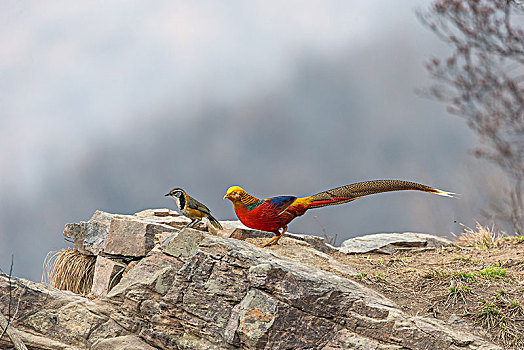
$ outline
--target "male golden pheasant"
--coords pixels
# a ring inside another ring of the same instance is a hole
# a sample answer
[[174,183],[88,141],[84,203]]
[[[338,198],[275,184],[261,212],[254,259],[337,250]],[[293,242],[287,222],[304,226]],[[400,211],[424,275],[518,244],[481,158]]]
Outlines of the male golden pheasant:
[[302,215],[309,209],[341,204],[353,201],[368,195],[385,192],[407,190],[415,190],[432,193],[443,196],[453,197],[454,193],[442,191],[422,184],[399,180],[373,180],[346,185],[319,193],[311,196],[299,198],[292,196],[278,196],[265,199],[259,199],[249,194],[239,186],[233,186],[228,189],[224,197],[232,201],[238,219],[245,225],[251,228],[276,233],[274,237],[259,247],[276,244],[285,232],[289,223],[295,218]]

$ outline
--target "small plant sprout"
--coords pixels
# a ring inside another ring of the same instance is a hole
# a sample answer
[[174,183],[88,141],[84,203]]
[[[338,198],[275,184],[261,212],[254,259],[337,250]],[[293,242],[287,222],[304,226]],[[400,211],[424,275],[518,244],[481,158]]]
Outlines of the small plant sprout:
[[507,273],[506,269],[503,269],[503,268],[491,266],[479,271],[479,275],[487,279],[497,279],[505,277]]

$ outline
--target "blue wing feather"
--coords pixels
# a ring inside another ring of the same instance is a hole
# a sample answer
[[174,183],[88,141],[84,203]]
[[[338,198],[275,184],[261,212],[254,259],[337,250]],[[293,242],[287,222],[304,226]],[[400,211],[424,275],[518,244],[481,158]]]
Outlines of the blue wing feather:
[[297,197],[291,196],[278,196],[266,199],[266,201],[268,201],[277,209],[282,211],[286,209],[297,199]]

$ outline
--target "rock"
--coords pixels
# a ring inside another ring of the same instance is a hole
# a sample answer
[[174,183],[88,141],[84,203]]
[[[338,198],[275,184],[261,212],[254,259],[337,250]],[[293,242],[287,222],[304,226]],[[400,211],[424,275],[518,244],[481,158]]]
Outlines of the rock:
[[248,231],[240,228],[227,228],[229,229],[217,230],[213,230],[215,231],[214,233],[222,237],[228,238],[232,238],[240,240],[244,240],[248,237]]
[[132,215],[139,217],[144,217],[148,218],[155,217],[167,217],[171,216],[176,217],[181,216],[177,212],[166,208],[162,208],[158,209],[148,209],[138,212]]
[[159,246],[160,245],[161,245],[168,240],[172,239],[172,236],[178,234],[178,232],[164,232],[160,234],[157,234],[155,237],[155,248],[153,248],[153,252],[154,251],[158,250]]
[[[164,252],[187,262],[183,268],[179,270],[172,286],[162,299],[182,300],[187,306],[182,305],[186,321],[194,326],[197,334],[210,333],[209,340],[222,334],[226,344],[246,348],[315,348],[324,345],[333,347],[337,344],[381,344],[375,348],[449,349],[460,348],[453,344],[465,344],[462,348],[470,348],[485,343],[480,339],[468,336],[468,341],[462,341],[466,335],[454,332],[445,325],[417,317],[411,317],[404,314],[390,301],[375,292],[352,281],[276,255],[270,251],[234,240],[229,240],[192,230],[183,230],[164,248]],[[212,313],[209,307],[210,304],[214,305]]]
[[124,336],[118,337],[113,338],[100,340],[94,344],[91,348],[93,350],[107,350],[122,349],[145,350],[155,350],[156,348],[151,346],[144,342],[138,337],[133,335],[128,335]]
[[344,253],[368,253],[373,252],[391,254],[396,251],[410,249],[433,249],[445,246],[452,245],[452,242],[444,238],[432,235],[420,233],[382,233],[380,234],[373,234],[352,238],[347,240],[342,243],[338,250]]
[[[76,295],[70,292],[59,291],[44,285],[21,279],[11,278],[13,287],[12,291],[13,301],[17,307],[16,321],[12,325],[19,330],[19,335],[29,348],[40,349],[58,349],[62,348],[60,344],[68,344],[64,349],[88,347],[89,343],[87,339],[103,324],[108,321],[107,317],[100,315],[94,302]],[[0,275],[0,296],[9,296],[9,284],[5,275]],[[6,301],[3,297],[0,304],[1,313],[7,314],[8,309]],[[0,342],[0,348],[4,348]]]
[[220,222],[224,229],[222,230],[211,229],[210,232],[219,236],[227,238],[233,238],[241,240],[244,240],[248,238],[270,238],[274,236],[273,233],[251,229],[242,224],[240,221],[231,221],[222,221]]
[[66,224],[63,234],[64,237],[72,239],[74,243],[75,249],[79,250],[82,253],[88,255],[97,255],[102,251],[106,240],[110,222],[114,214],[105,213],[100,211],[96,211],[92,218],[87,222],[74,223],[70,224]]
[[[180,215],[176,212],[169,209],[148,209],[134,214],[133,216],[141,220],[144,220],[151,223],[156,223],[170,226],[178,229],[182,228],[191,222],[191,219]],[[202,230],[206,230],[206,224],[199,222],[193,227]]]
[[[29,347],[36,349],[221,349],[429,349],[501,349],[458,325],[429,318],[408,315],[387,298],[350,278],[357,271],[333,259],[321,249],[335,249],[318,240],[286,234],[280,244],[269,249],[262,249],[241,240],[226,238],[195,229],[183,229],[164,244],[148,252],[146,256],[128,265],[120,281],[106,294],[92,300],[22,279],[13,278],[13,301],[18,310],[12,324]],[[129,231],[148,232],[147,225],[166,225],[160,222],[153,223],[143,216],[128,217],[99,213],[93,222],[108,233],[127,235]],[[9,281],[5,275],[0,275],[0,312],[6,314],[8,309],[5,296],[9,295]],[[100,274],[107,280],[117,265],[99,256]],[[67,231],[76,238],[89,231],[87,222],[85,227],[75,226]],[[8,340],[4,337],[0,342],[0,348],[8,347]],[[166,215],[157,218],[168,219],[176,216]],[[85,248],[86,234],[82,240]]]
[[[43,349],[48,350],[82,350],[83,348],[69,344],[64,343],[57,341],[45,336],[35,335],[31,333],[27,332],[22,332],[18,331],[21,335],[24,340],[24,344],[30,348],[28,349],[33,349],[38,350]],[[1,349],[12,349],[6,344],[7,345]]]
[[408,349],[400,345],[386,344],[381,343],[378,341],[368,338],[359,336],[348,331],[349,330],[341,329],[334,338],[321,348],[323,350],[341,350],[346,349],[363,350],[367,350],[371,349],[376,350],[403,350]]
[[182,218],[171,214],[168,216],[154,216],[156,211],[151,211],[153,216],[145,216],[145,212],[140,212],[138,216],[111,214],[100,211],[96,211],[89,221],[71,224],[66,224],[63,234],[65,237],[70,238],[74,241],[74,247],[82,253],[88,255],[97,255],[101,254],[118,255],[132,257],[144,257],[154,246],[155,235],[165,232],[176,232],[175,226],[179,226],[183,227],[186,218]]
[[171,228],[149,223],[147,221],[131,220],[124,218],[113,218],[110,223],[109,230],[104,247],[104,252],[113,255],[131,256],[136,257],[145,256],[154,246],[154,239],[155,233],[161,233],[166,230],[171,230]]
[[301,234],[287,233],[283,237],[289,237],[299,241],[303,241],[308,243],[317,250],[326,253],[334,253],[338,249],[325,242],[325,238],[314,236]]
[[[225,230],[219,230],[216,234],[223,237],[244,240],[247,238],[265,238],[269,239],[275,236],[273,233],[248,228],[239,221],[220,221]],[[309,235],[297,234],[285,232],[284,237],[306,242],[320,251],[326,253],[334,253],[338,249],[326,243],[324,238]]]
[[92,289],[91,290],[94,295],[98,296],[107,294],[111,287],[115,285],[119,282],[126,265],[104,257],[99,255],[96,260],[93,281]]
[[359,273],[356,269],[338,261],[328,254],[323,252],[323,250],[318,250],[318,245],[313,245],[304,240],[295,240],[294,237],[285,237],[280,240],[279,245],[271,246],[269,249],[279,255],[284,256],[298,262],[327,271],[331,272],[343,277],[353,277],[359,274]]

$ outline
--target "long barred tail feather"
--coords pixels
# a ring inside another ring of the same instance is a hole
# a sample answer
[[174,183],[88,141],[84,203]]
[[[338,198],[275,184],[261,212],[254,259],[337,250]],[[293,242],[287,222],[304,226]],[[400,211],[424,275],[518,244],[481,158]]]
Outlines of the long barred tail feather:
[[328,190],[311,196],[312,200],[309,205],[309,208],[315,208],[346,203],[363,197],[369,195],[379,193],[392,191],[415,190],[426,192],[449,197],[455,197],[454,193],[444,191],[421,184],[407,181],[397,180],[374,180],[356,183]]

